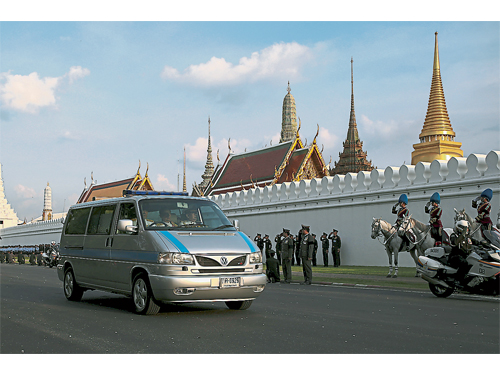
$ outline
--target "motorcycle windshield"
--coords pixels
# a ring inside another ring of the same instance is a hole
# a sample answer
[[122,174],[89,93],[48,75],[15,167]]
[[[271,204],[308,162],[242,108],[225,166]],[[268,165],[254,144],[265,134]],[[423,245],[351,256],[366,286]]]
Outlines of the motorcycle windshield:
[[500,232],[486,230],[483,232],[486,238],[495,246],[500,248]]

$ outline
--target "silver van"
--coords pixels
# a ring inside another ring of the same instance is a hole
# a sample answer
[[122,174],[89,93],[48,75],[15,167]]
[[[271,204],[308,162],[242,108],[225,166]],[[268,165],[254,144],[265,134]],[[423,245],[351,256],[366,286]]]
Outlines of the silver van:
[[224,301],[229,309],[247,309],[265,288],[266,277],[263,271],[262,254],[249,237],[235,228],[215,203],[206,198],[189,197],[186,193],[176,193],[137,191],[124,191],[124,197],[94,201],[70,206],[61,237],[58,276],[63,283],[64,294],[68,300],[79,301],[86,290],[100,290],[132,296],[135,311],[140,314],[157,314],[160,302],[179,302]]

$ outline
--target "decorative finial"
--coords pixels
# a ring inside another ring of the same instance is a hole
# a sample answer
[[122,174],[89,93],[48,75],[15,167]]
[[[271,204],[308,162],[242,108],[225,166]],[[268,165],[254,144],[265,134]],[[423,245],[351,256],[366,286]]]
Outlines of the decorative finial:
[[91,184],[94,184],[93,171],[91,173]]
[[228,140],[228,145],[229,153],[231,154],[230,137]]
[[147,168],[145,174],[145,179],[148,175],[149,164],[147,161]]
[[219,153],[219,149],[217,149],[217,156],[218,166],[220,162]]
[[298,117],[299,123],[298,129],[297,130],[296,137],[299,138],[299,133],[301,126],[301,121],[300,117]]
[[317,124],[317,132],[313,140],[313,144],[316,144],[316,138],[318,137],[319,133],[319,124]]
[[272,145],[272,140],[271,138],[270,145],[271,147]]
[[288,84],[287,91],[289,95],[291,91],[290,85],[290,83],[288,80]]
[[87,189],[86,178],[85,176],[84,178],[84,185],[85,189]]

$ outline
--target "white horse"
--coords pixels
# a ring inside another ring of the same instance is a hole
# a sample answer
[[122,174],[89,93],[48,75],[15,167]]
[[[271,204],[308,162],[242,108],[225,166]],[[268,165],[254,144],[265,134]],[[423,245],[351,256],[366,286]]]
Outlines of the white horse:
[[[388,222],[379,218],[380,219],[373,218],[371,229],[371,238],[374,239],[381,236],[384,237],[384,244],[389,260],[389,272],[387,277],[391,277],[396,278],[398,274],[398,262],[399,250],[402,242],[402,238],[397,233],[396,229]],[[408,249],[405,248],[403,251],[409,251],[416,265],[418,261],[418,257],[415,254],[415,247]],[[393,275],[392,256],[394,253],[394,273]]]
[[[405,231],[410,242],[416,249],[419,255],[423,255],[427,249],[435,246],[435,239],[431,235],[431,226],[427,224],[421,222],[415,219],[410,216],[404,219],[403,223],[400,228],[400,231]],[[442,229],[449,237],[453,231],[451,228],[444,228]],[[412,233],[414,238],[410,238]]]

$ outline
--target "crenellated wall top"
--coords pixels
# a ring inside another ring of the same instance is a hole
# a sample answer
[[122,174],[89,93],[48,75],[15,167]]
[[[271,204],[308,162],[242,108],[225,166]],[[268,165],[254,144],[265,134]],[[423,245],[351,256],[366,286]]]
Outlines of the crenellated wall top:
[[427,184],[441,184],[445,182],[452,183],[456,181],[475,183],[479,179],[500,179],[500,151],[490,151],[487,155],[479,154],[471,154],[467,158],[453,157],[447,161],[435,160],[431,163],[420,162],[415,165],[403,165],[399,167],[390,166],[384,169],[375,169],[370,172],[348,173],[344,175],[327,176],[321,179],[303,180],[299,182],[291,182],[218,195],[209,197],[223,209],[233,208],[309,198],[329,196],[339,196],[347,194],[372,191],[379,191],[421,187]]

